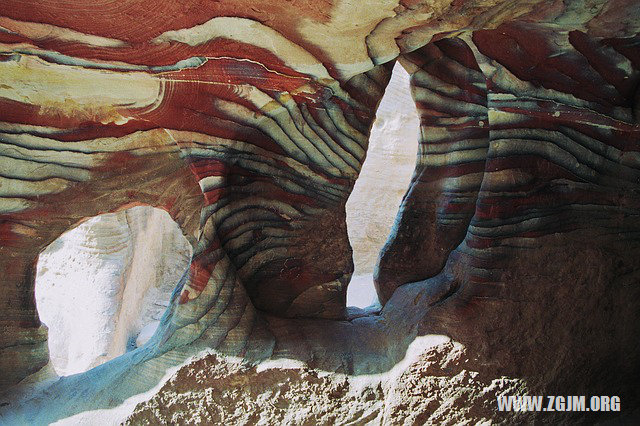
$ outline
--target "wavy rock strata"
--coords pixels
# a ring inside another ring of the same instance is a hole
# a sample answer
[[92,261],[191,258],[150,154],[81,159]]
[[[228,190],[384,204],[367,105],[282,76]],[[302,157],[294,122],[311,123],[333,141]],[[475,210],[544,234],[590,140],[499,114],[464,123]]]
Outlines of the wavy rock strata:
[[[65,231],[85,218],[142,204],[165,208],[195,247],[188,272],[178,284],[157,332],[146,345],[85,373],[54,381],[45,390],[9,400],[2,414],[10,421],[44,423],[141,401],[189,358],[207,351],[239,357],[251,365],[283,358],[299,361],[316,370],[359,376],[388,372],[402,360],[416,335],[443,334],[463,345],[482,367],[527,381],[530,389],[550,394],[618,394],[633,407],[637,402],[639,310],[637,306],[640,157],[638,1],[404,1],[266,2],[196,1],[95,3],[67,1],[60,4],[8,1],[0,19],[0,96],[1,124],[0,263],[3,297],[0,301],[0,381],[5,388],[47,364],[46,331],[41,327],[33,296],[36,260],[40,251]],[[353,268],[345,221],[345,204],[365,159],[370,129],[396,59],[408,70],[422,125],[416,172],[374,276],[384,308],[378,315],[348,316],[344,296]]]

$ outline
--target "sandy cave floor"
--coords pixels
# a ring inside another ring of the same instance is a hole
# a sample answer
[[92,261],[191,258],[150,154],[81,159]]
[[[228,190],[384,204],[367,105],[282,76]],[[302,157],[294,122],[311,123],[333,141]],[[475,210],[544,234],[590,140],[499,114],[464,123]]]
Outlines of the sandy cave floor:
[[293,425],[368,424],[397,424],[410,425],[433,424],[482,424],[522,422],[533,420],[530,413],[502,415],[497,411],[496,394],[514,395],[527,393],[525,381],[503,377],[497,378],[480,371],[463,346],[443,336],[426,336],[417,339],[411,347],[405,359],[390,371],[382,374],[359,376],[322,372],[296,362],[285,360],[268,362],[257,367],[245,365],[238,361],[222,359],[212,353],[185,366],[165,384],[154,397],[138,405],[125,422],[129,425],[181,424],[192,425],[223,424],[289,424]]

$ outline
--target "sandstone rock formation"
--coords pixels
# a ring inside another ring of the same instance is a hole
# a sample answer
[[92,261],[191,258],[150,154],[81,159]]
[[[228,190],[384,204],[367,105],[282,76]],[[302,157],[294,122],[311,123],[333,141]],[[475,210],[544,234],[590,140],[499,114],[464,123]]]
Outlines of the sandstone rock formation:
[[419,133],[420,124],[415,105],[411,98],[409,76],[400,64],[396,64],[382,100],[376,112],[376,119],[372,128],[366,158],[358,178],[346,204],[347,227],[354,258],[354,275],[371,275],[374,271],[380,251],[391,231],[396,214],[408,187],[415,167],[417,151],[416,139]]
[[[576,395],[619,395],[632,410],[638,403],[640,309],[638,245],[640,226],[640,92],[640,3],[634,0],[558,1],[337,1],[314,3],[294,1],[183,1],[96,3],[67,0],[59,4],[6,1],[0,20],[0,119],[0,266],[4,296],[0,302],[0,385],[7,388],[47,364],[46,331],[40,324],[33,295],[37,254],[61,234],[86,218],[142,204],[165,209],[194,246],[189,272],[178,283],[156,333],[146,345],[81,374],[35,385],[28,392],[15,389],[0,409],[5,422],[118,421],[133,411],[130,421],[173,419],[157,407],[176,400],[175,420],[189,410],[206,421],[221,415],[252,421],[241,413],[213,412],[182,395],[187,385],[224,407],[226,395],[214,396],[227,379],[265,384],[263,390],[237,397],[249,408],[275,400],[272,421],[291,417],[296,402],[267,395],[288,376],[295,376],[294,390],[337,389],[336,400],[362,406],[361,412],[304,415],[300,421],[390,421],[392,415],[363,399],[393,401],[394,391],[419,411],[418,417],[404,416],[407,422],[437,421],[447,402],[429,404],[430,374],[412,376],[421,395],[411,399],[405,383],[389,377],[353,396],[358,378],[388,374],[406,358],[418,336],[443,335],[455,342],[446,347],[424,346],[440,366],[460,347],[473,358],[452,363],[473,374],[470,412],[447,416],[475,421],[491,417],[490,399],[496,377],[513,377],[513,392]],[[346,311],[345,292],[353,271],[344,207],[362,167],[375,114],[396,60],[408,71],[422,129],[415,172],[374,275],[383,310],[378,313]],[[538,413],[532,420],[575,420],[574,415]],[[457,386],[455,369],[435,393]],[[270,367],[282,360],[302,363],[297,370]]]
[[419,338],[409,356],[392,370],[382,375],[358,377],[337,373],[329,374],[302,366],[284,362],[276,362],[259,368],[227,361],[211,355],[194,362],[174,375],[153,398],[140,404],[126,420],[125,424],[133,425],[146,424],[316,424],[477,424],[498,419],[523,424],[533,420],[531,413],[496,413],[495,407],[496,395],[526,393],[526,384],[520,380],[501,378],[475,370],[479,367],[470,362],[465,349],[445,338]]
[[78,374],[141,345],[155,329],[168,305],[173,288],[187,269],[191,247],[166,212],[148,207],[135,207],[129,210],[99,216],[78,226],[55,241],[39,256],[36,280],[36,301],[40,318],[48,329],[50,358],[56,372],[60,375]]

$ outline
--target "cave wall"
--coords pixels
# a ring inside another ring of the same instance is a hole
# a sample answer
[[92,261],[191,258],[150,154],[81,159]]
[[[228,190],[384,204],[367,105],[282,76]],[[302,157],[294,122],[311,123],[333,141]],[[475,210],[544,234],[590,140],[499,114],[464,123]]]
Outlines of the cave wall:
[[[355,377],[388,373],[405,358],[410,346],[420,335],[441,334],[466,347],[489,376],[509,374],[525,381],[536,392],[618,392],[634,404],[638,373],[637,244],[639,213],[638,41],[640,5],[634,1],[441,1],[289,2],[160,2],[152,8],[135,1],[96,9],[68,0],[66,14],[51,4],[8,2],[3,14],[0,102],[2,109],[2,169],[0,265],[5,296],[0,302],[0,386],[12,385],[47,363],[46,330],[40,323],[33,297],[37,255],[58,236],[86,218],[142,204],[166,210],[194,246],[188,274],[178,282],[156,334],[143,346],[83,374],[53,382],[42,394],[21,396],[2,404],[13,420],[48,422],[130,403],[160,385],[192,356],[234,356],[254,366],[287,358],[319,371]],[[416,166],[393,230],[380,256],[374,278],[384,308],[378,313],[345,310],[345,290],[354,270],[344,210],[366,157],[372,125],[396,59],[407,70],[421,125]],[[54,393],[58,399],[57,410],[46,410]]]
[[[638,377],[638,340],[633,338],[638,321],[638,309],[627,301],[638,297],[636,261],[638,216],[638,127],[636,99],[638,87],[637,36],[621,39],[597,38],[579,30],[559,31],[556,26],[516,22],[435,42],[402,57],[412,74],[413,95],[421,115],[422,133],[420,156],[412,184],[401,208],[398,231],[383,249],[376,283],[384,298],[392,294],[397,284],[437,276],[452,288],[430,317],[428,330],[440,330],[518,377],[534,375],[548,389],[571,389],[588,394],[616,390],[637,397],[632,389],[622,390],[627,377]],[[560,372],[585,370],[592,371],[588,376],[570,377]]]

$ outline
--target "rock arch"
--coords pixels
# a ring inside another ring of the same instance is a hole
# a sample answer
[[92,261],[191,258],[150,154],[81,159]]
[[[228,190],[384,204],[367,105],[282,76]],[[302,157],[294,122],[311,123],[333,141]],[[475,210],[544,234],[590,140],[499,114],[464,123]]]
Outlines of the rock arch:
[[[205,350],[241,357],[249,363],[290,357],[321,370],[357,375],[389,371],[400,362],[417,334],[445,334],[477,352],[483,365],[527,378],[545,390],[599,391],[604,382],[634,398],[627,379],[638,374],[636,331],[602,324],[637,324],[637,264],[639,131],[635,109],[638,74],[638,4],[619,1],[600,2],[587,10],[581,2],[366,2],[336,1],[317,9],[273,0],[251,8],[236,2],[197,3],[161,2],[153,8],[125,1],[94,19],[96,11],[70,0],[69,16],[39,3],[29,7],[9,1],[0,37],[10,48],[0,64],[9,83],[2,90],[3,155],[2,234],[0,265],[7,273],[0,343],[4,385],[16,382],[43,364],[43,336],[32,300],[34,256],[57,234],[94,211],[112,211],[137,201],[167,209],[196,244],[189,274],[178,286],[158,333],[147,346],[78,376],[56,382],[48,389],[63,402],[59,411],[33,410],[49,403],[45,395],[10,404],[12,419],[51,421],[98,408],[110,407],[157,386],[170,369]],[[352,270],[343,209],[366,153],[369,129],[397,57],[413,75],[414,96],[422,113],[421,156],[394,235],[381,257],[377,285],[386,304],[380,315],[349,319],[344,310],[344,290]],[[599,373],[579,378],[561,373],[587,367]],[[79,394],[96,396],[89,401],[78,399]],[[612,380],[599,381],[606,370]]]

